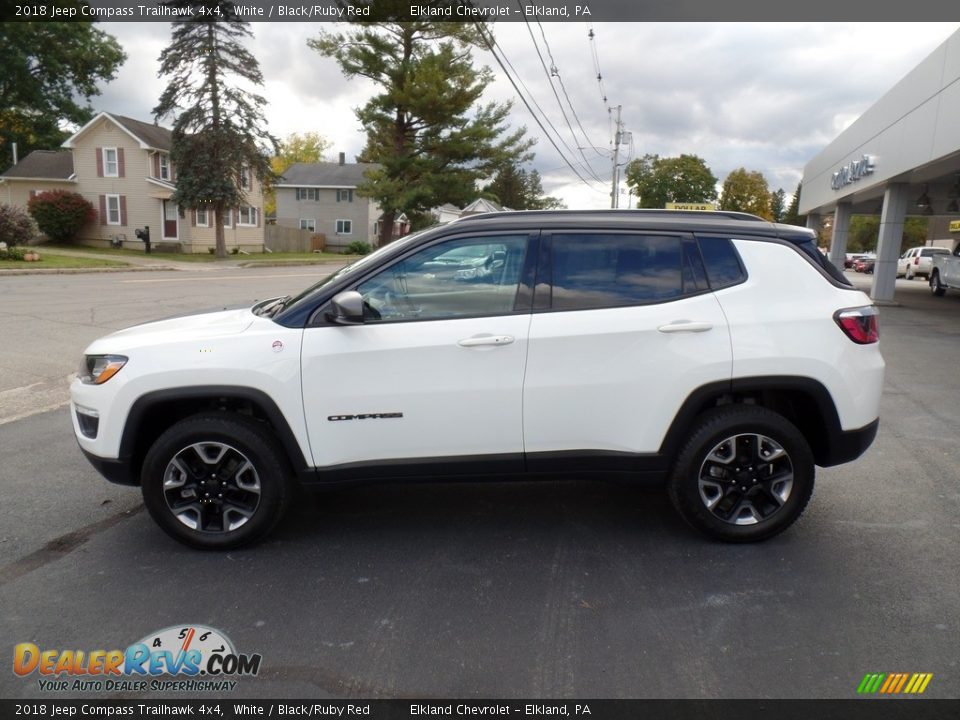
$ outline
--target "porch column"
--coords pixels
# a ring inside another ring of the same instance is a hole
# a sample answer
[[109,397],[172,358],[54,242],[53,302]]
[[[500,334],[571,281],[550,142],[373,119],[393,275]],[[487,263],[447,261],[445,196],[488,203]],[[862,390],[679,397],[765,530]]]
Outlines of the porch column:
[[870,296],[879,304],[893,302],[895,286],[897,261],[899,257],[908,202],[907,195],[907,183],[892,183],[885,190],[878,238],[877,257]]
[[835,211],[829,255],[829,259],[838,269],[842,270],[844,266],[844,261],[848,242],[849,226],[852,215],[852,202],[839,202]]
[[806,227],[815,231],[819,237],[819,232],[821,228],[821,215],[818,213],[809,213],[806,217]]

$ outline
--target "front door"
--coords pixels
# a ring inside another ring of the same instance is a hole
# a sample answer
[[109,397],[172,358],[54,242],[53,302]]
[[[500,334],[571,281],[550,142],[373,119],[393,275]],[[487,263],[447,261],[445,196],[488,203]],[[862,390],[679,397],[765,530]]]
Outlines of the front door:
[[169,200],[163,200],[163,235],[164,239],[174,240],[178,239],[178,209],[176,204]]
[[321,468],[373,462],[392,466],[398,476],[432,468],[439,473],[488,470],[515,471],[522,469],[522,391],[530,313],[516,298],[529,242],[526,234],[457,238],[423,248],[363,280],[355,288],[364,297],[367,319],[363,325],[308,327],[304,332],[302,355],[302,386],[307,427],[314,464]]

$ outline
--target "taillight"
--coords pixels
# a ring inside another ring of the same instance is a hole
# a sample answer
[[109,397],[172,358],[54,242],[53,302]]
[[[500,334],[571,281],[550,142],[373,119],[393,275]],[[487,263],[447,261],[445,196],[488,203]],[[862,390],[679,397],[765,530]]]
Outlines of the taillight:
[[837,324],[852,341],[858,344],[869,344],[879,342],[879,325],[878,310],[873,306],[862,307],[839,310],[833,316]]
[[914,260],[914,264],[917,265],[919,264],[919,256],[915,256]]

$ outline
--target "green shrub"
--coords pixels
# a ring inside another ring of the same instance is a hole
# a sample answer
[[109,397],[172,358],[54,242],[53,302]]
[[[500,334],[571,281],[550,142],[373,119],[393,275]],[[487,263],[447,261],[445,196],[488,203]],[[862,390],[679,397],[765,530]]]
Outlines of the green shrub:
[[24,248],[18,247],[9,247],[5,250],[0,250],[0,260],[5,260],[22,261],[26,252],[27,252]]
[[93,206],[78,193],[61,190],[53,190],[38,194],[29,201],[28,207],[40,230],[54,242],[67,242],[72,241],[82,227],[96,218],[96,212]]
[[369,243],[360,240],[349,243],[343,253],[351,255],[365,255],[371,252],[371,247]]
[[37,235],[37,228],[31,217],[21,208],[9,205],[0,205],[0,242],[4,242],[9,247],[26,244]]

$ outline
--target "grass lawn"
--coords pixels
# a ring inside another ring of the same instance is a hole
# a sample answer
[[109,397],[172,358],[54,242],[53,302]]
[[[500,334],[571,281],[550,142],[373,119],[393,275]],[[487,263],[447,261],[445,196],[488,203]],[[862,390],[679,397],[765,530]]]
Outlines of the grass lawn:
[[123,248],[100,248],[75,245],[44,245],[37,249],[41,252],[47,250],[54,253],[58,249],[70,250],[76,252],[107,256],[115,256],[121,260],[125,257],[145,257],[156,260],[165,260],[189,262],[208,262],[215,259],[213,255],[205,254],[173,253],[165,253],[153,252],[148,256],[142,251]]
[[[182,262],[213,262],[217,260],[213,254],[207,253],[165,253],[153,252],[148,256],[142,251],[124,248],[97,248],[76,245],[62,246],[47,245],[41,247],[41,253],[44,248],[49,248],[50,252],[55,252],[59,247],[73,251],[108,256],[116,256],[119,260],[126,256],[145,257],[156,260],[166,260]],[[328,262],[333,261],[351,262],[359,257],[330,253],[276,253],[228,254],[227,259],[241,262],[268,261]]]
[[0,269],[33,269],[56,268],[79,268],[102,267],[126,267],[129,263],[113,260],[105,260],[97,258],[74,257],[70,256],[58,255],[48,251],[41,251],[41,261],[32,262],[9,260],[0,260]]

